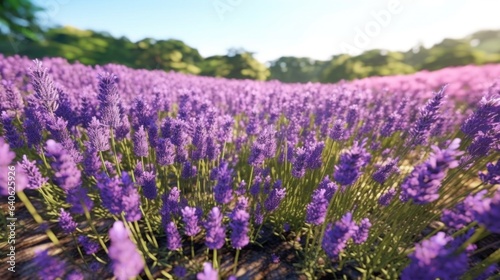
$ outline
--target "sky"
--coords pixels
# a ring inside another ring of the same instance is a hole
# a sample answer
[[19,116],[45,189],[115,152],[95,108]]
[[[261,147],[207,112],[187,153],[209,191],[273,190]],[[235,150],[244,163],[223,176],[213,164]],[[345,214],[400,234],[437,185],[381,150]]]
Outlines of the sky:
[[126,36],[134,42],[147,37],[157,39],[179,39],[199,51],[202,56],[223,55],[231,48],[241,48],[254,53],[256,58],[263,62],[274,60],[282,56],[294,56],[325,60],[336,54],[342,53],[357,54],[369,49],[383,49],[397,51],[406,51],[419,44],[429,47],[445,38],[460,38],[479,30],[488,29],[500,29],[500,20],[498,16],[500,9],[500,1],[495,0],[301,0],[100,0],[33,0],[47,10],[40,14],[40,21],[45,26],[61,25],[107,32],[116,37]]

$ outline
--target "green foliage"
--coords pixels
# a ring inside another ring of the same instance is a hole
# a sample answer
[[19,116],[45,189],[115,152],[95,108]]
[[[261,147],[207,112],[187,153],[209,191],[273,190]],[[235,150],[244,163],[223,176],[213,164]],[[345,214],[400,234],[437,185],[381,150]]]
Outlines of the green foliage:
[[39,29],[35,14],[42,9],[28,0],[0,0],[0,34],[8,34],[9,39],[20,40],[25,38],[29,38],[33,40],[37,40],[39,33]]
[[326,62],[321,61],[317,61],[309,58],[301,57],[282,57],[277,60],[270,62],[270,68],[271,75],[270,79],[274,79],[279,80],[285,82],[318,82],[320,74]]
[[[342,80],[350,80],[374,76],[382,76],[400,74],[409,74],[423,69],[435,70],[451,66],[474,64],[478,65],[500,62],[500,31],[480,31],[461,39],[446,39],[430,48],[418,45],[406,52],[395,52],[383,50],[370,50],[356,56],[339,54],[326,61],[315,60],[304,57],[282,57],[270,62],[268,67],[254,58],[253,53],[240,49],[230,49],[226,55],[219,55],[203,58],[196,49],[179,40],[158,40],[147,38],[134,43],[125,37],[116,38],[107,33],[76,29],[71,27],[59,27],[46,30],[43,40],[22,39],[14,48],[12,35],[0,35],[0,52],[7,55],[20,54],[33,58],[48,57],[63,57],[71,61],[79,61],[85,64],[99,64],[116,63],[135,68],[154,69],[200,75],[238,79],[271,80],[293,83],[317,82],[332,83]],[[0,28],[5,20],[1,19]]]
[[203,62],[201,75],[218,77],[222,77],[238,79],[266,80],[270,74],[270,73],[266,66],[255,59],[252,53],[242,50],[237,50],[231,49],[226,56],[214,56],[206,58]]

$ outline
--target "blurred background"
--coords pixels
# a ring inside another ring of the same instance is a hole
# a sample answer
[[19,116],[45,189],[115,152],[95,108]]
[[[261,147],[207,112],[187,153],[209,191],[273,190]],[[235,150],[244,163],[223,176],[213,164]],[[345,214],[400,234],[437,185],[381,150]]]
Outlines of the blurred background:
[[159,0],[135,1],[109,0],[105,1],[91,0],[0,0],[0,53],[7,55],[25,55],[32,58],[60,57],[86,64],[118,63],[131,67],[181,72],[196,75],[259,80],[279,80],[285,82],[322,82],[327,83],[367,77],[411,73],[422,70],[436,70],[446,67],[473,64],[500,63],[500,21],[498,17],[500,0],[358,0],[354,1],[326,0],[307,1],[299,0]]

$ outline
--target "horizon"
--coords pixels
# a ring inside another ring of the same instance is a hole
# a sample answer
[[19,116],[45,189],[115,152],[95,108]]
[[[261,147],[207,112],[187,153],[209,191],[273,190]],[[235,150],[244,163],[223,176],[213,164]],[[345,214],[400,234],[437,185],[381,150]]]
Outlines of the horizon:
[[[230,48],[240,48],[253,53],[258,60],[266,63],[285,56],[305,57],[317,60],[328,60],[334,55],[345,53],[356,55],[368,50],[378,49],[390,51],[408,51],[420,44],[426,47],[431,47],[446,38],[458,39],[482,30],[500,30],[500,23],[496,23],[494,14],[500,7],[500,2],[492,0],[483,0],[473,3],[462,0],[453,2],[449,0],[397,0],[375,1],[361,0],[356,3],[342,3],[322,0],[299,7],[292,5],[285,5],[285,0],[278,0],[264,4],[263,0],[250,1],[240,0],[225,0],[205,1],[194,10],[190,4],[201,3],[193,0],[166,3],[156,0],[145,5],[135,2],[120,3],[116,0],[112,0],[100,3],[94,0],[79,2],[68,0],[57,0],[47,1],[38,0],[34,2],[47,9],[41,16],[41,24],[45,27],[63,26],[108,33],[114,37],[125,37],[134,42],[147,38],[158,40],[176,39],[182,41],[191,47],[196,48],[203,57],[226,54]],[[325,30],[331,26],[343,26],[339,29]],[[298,0],[290,0],[294,3],[301,5]],[[427,23],[421,16],[427,16]]]

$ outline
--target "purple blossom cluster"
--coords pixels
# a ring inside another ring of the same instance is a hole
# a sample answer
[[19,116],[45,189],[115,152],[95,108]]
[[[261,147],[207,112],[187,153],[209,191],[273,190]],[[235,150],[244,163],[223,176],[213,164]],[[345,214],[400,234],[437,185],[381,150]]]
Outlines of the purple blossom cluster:
[[411,174],[402,182],[400,199],[404,202],[412,199],[414,203],[421,204],[431,203],[439,198],[439,190],[442,181],[445,177],[448,170],[458,166],[458,162],[456,158],[464,153],[458,150],[460,142],[458,138],[452,141],[446,149],[441,149],[436,146],[432,146],[433,151],[428,160],[424,163],[415,167]]

